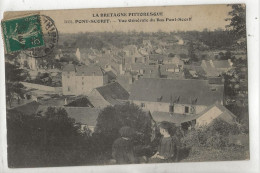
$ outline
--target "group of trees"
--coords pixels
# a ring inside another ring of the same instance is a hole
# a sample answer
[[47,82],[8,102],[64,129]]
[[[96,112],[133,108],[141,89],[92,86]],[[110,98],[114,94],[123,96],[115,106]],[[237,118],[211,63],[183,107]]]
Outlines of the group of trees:
[[[12,167],[24,167],[47,166],[61,166],[78,165],[101,164],[107,163],[111,156],[112,144],[119,136],[119,129],[124,126],[128,126],[134,129],[136,134],[133,138],[133,142],[135,146],[147,146],[150,142],[152,130],[150,117],[137,106],[128,103],[123,105],[109,106],[104,109],[100,114],[97,120],[97,125],[94,133],[90,136],[88,128],[84,131],[87,133],[82,132],[81,126],[75,122],[75,120],[69,117],[65,109],[61,108],[56,108],[50,107],[35,114],[29,115],[21,114],[20,112],[11,110],[7,112],[7,127],[8,157],[9,165]],[[146,152],[142,147],[138,147],[140,152]],[[148,153],[139,153],[141,155]]]
[[91,162],[93,152],[91,147],[92,145],[88,135],[83,133],[79,133],[80,129],[80,126],[75,124],[75,119],[69,118],[65,109],[58,109],[50,107],[43,113],[27,115],[14,111],[7,111],[7,131],[8,153],[8,162],[10,167],[28,167],[51,166],[64,166],[86,164],[90,164]]
[[53,80],[53,76],[50,75],[50,73],[44,73],[38,72],[37,76],[33,79],[25,80],[28,82],[42,85],[54,87],[60,87],[62,86],[61,81],[61,74],[59,73],[55,76],[56,80]]
[[[151,157],[156,151],[160,136],[154,125],[150,115],[143,111],[137,106],[133,104],[128,103],[121,105],[109,106],[103,109],[100,113],[97,120],[97,124],[92,137],[87,129],[83,133],[79,124],[76,124],[74,119],[70,118],[64,108],[56,108],[50,107],[36,114],[30,115],[25,115],[15,111],[8,111],[7,116],[7,125],[8,159],[10,167],[57,166],[83,165],[98,164],[109,164],[109,161],[112,157],[112,146],[114,141],[120,137],[119,129],[126,126],[130,127],[135,131],[134,135],[131,139],[134,145],[136,157],[144,156]],[[205,127],[190,131],[186,134],[178,129],[175,135],[179,137],[182,143],[179,149],[179,158],[187,157],[191,147],[195,146],[200,147],[208,147],[215,148],[228,147],[231,145],[228,139],[229,135],[234,135],[244,133],[248,133],[248,129],[237,124],[230,124],[220,120],[214,120],[211,126]]]
[[5,67],[6,91],[6,100],[9,107],[12,107],[12,104],[15,98],[19,102],[20,99],[24,99],[25,87],[20,82],[24,80],[28,77],[28,73],[25,70],[21,69],[17,66],[7,62],[5,63]]

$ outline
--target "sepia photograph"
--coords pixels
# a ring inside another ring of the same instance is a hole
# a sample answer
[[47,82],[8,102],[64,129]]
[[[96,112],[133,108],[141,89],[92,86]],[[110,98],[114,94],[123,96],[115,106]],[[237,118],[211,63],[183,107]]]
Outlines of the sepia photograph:
[[246,4],[219,4],[217,5],[195,5],[90,9],[27,11],[5,11],[1,24],[5,55],[6,117],[7,139],[7,159],[9,168],[25,168],[102,165],[176,163],[250,160],[249,133],[248,70],[246,23]]

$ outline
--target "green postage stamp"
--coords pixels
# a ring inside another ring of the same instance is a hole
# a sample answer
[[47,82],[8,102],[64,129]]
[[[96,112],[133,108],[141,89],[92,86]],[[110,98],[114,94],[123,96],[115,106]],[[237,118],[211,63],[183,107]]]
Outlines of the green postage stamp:
[[18,18],[13,19],[5,20],[1,22],[3,33],[4,40],[5,44],[6,53],[9,53],[17,51],[24,50],[36,47],[44,46],[44,42],[41,25],[40,15],[33,15],[29,16]]

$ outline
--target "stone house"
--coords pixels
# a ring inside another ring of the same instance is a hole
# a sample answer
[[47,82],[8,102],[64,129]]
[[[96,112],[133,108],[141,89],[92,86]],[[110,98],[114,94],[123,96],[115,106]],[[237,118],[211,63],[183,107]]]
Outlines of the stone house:
[[108,83],[108,78],[104,70],[98,66],[97,65],[93,65],[85,66],[87,65],[76,66],[72,64],[68,64],[63,68],[62,75],[62,90],[64,95],[74,95],[89,94],[94,88],[102,86]]
[[223,95],[224,85],[210,85],[207,80],[180,79],[172,79],[150,78],[142,78],[134,82],[131,87],[129,101],[130,101],[140,106],[141,108],[149,110],[152,112],[156,111],[163,112],[174,113],[186,115],[192,115],[197,114],[201,112],[211,105],[217,102],[223,103]]
[[203,111],[198,114],[191,116],[187,115],[177,114],[165,112],[160,112],[156,111],[152,113],[153,120],[156,122],[166,121],[174,123],[182,127],[183,130],[187,130],[193,128],[198,128],[202,126],[209,126],[216,119],[220,119],[230,124],[232,124],[236,122],[236,116],[225,107],[222,105],[218,103],[214,103],[214,104],[210,106]]

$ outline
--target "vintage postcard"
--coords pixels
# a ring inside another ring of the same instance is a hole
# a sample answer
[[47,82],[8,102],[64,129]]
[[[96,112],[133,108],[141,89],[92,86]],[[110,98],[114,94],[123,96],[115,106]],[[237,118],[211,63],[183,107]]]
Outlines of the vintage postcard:
[[219,161],[249,160],[248,74],[246,28],[246,4],[223,4],[219,5],[205,5],[116,8],[6,12],[1,22],[2,36],[5,46],[6,112],[7,126],[8,164],[9,168],[17,168],[71,166],[165,163]]

